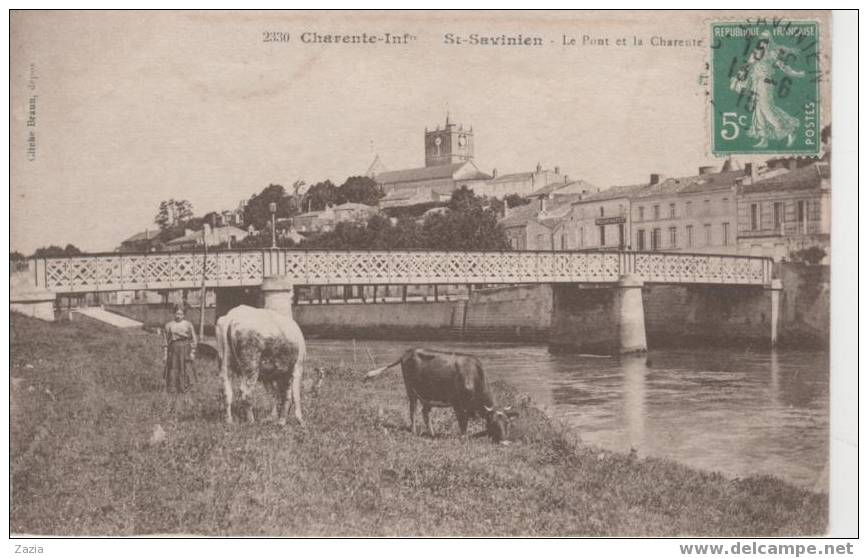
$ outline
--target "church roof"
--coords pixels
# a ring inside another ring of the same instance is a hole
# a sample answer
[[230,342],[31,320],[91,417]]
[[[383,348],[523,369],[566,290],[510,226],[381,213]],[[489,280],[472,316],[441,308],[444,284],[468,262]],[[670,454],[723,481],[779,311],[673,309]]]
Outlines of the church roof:
[[[452,178],[463,180],[477,178],[483,179],[491,177],[481,171],[470,161],[457,163],[383,172],[376,175],[375,179],[378,183],[383,184],[414,182]],[[471,165],[468,173],[456,178],[456,175],[468,165]]]
[[372,162],[369,167],[365,175],[366,176],[373,178],[383,173],[388,172],[387,167],[383,163],[378,153]]

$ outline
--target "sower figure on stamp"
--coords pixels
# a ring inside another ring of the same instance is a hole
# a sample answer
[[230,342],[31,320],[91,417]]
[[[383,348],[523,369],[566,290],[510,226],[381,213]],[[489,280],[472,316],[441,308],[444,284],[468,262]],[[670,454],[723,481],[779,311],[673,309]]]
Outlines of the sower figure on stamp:
[[[788,78],[803,78],[806,72],[793,69],[786,64],[788,57],[799,54],[796,50],[772,42],[769,31],[762,31],[759,44],[752,54],[746,66],[737,76],[732,78],[730,88],[734,91],[741,93],[748,91],[754,106],[751,125],[747,132],[749,137],[759,140],[754,147],[759,148],[769,147],[769,140],[786,140],[786,147],[792,146],[795,138],[795,133],[799,126],[799,120],[777,105],[775,99],[776,86],[778,82],[775,78],[778,71],[782,72]],[[780,96],[788,90],[780,84],[777,91]]]
[[189,389],[191,382],[190,375],[188,371],[188,361],[195,360],[195,354],[197,339],[193,325],[189,321],[185,320],[183,307],[179,306],[175,309],[173,321],[166,324],[163,331],[164,335],[164,344],[165,376],[168,393],[182,393]]

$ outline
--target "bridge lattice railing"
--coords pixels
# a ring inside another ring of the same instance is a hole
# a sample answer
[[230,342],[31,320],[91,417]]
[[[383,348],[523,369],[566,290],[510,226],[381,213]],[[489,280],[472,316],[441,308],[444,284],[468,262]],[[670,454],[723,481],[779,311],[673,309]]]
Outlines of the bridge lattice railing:
[[285,275],[298,285],[406,284],[610,283],[618,281],[622,275],[633,274],[648,282],[699,284],[766,285],[771,281],[771,260],[765,258],[719,255],[666,253],[612,252],[541,252],[507,251],[500,252],[376,251],[334,251],[260,250],[254,251],[219,251],[209,253],[205,259],[201,253],[182,252],[137,254],[106,254],[36,260],[35,281],[37,286],[59,293],[194,288],[201,285],[204,267],[206,287],[219,287],[260,285],[264,276]]

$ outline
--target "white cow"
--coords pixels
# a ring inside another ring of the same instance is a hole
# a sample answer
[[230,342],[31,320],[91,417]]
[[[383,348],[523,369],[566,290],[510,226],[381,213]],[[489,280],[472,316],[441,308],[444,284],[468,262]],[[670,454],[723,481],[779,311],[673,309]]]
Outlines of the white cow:
[[229,372],[230,368],[235,376],[240,376],[240,389],[242,406],[248,422],[254,422],[252,406],[249,397],[258,379],[267,387],[275,389],[277,402],[275,406],[279,424],[285,425],[290,405],[290,389],[295,417],[303,425],[301,405],[301,387],[306,350],[303,335],[299,327],[291,317],[268,310],[243,305],[234,308],[217,320],[216,327],[217,347],[220,360],[220,371],[224,386],[227,424],[232,422],[231,406],[233,397],[233,388]]

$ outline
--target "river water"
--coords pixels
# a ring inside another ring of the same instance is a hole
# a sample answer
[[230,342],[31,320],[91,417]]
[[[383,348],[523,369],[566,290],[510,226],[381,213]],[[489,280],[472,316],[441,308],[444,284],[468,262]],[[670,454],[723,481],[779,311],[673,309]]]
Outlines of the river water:
[[[808,489],[826,491],[829,417],[829,359],[825,352],[714,350],[654,350],[642,357],[608,358],[604,357],[549,354],[547,347],[491,343],[425,342],[424,347],[469,353],[480,357],[489,380],[502,378],[532,398],[535,405],[576,429],[585,442],[616,451],[636,451],[639,456],[666,457],[696,468],[718,471],[732,478],[767,473]],[[308,356],[323,363],[356,362],[358,368],[370,368],[371,356],[379,366],[392,362],[413,343],[360,340],[354,345],[351,340],[309,340]]]

